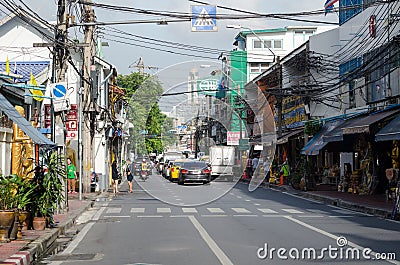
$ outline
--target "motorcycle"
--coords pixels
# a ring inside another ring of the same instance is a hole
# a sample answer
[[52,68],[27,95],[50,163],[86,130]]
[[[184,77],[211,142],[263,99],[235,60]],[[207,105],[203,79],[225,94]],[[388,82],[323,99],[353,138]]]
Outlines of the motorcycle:
[[146,170],[142,170],[140,175],[140,179],[144,181],[146,181],[148,178],[148,171]]

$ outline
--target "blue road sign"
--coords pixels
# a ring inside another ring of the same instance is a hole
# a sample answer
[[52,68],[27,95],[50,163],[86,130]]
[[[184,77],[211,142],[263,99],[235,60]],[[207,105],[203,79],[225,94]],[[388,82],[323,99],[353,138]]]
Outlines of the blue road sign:
[[216,6],[204,5],[192,5],[191,8],[192,16],[191,25],[192,31],[217,31],[216,10]]
[[67,89],[66,88],[64,85],[60,84],[56,84],[52,89],[53,95],[58,98],[64,98],[66,94]]

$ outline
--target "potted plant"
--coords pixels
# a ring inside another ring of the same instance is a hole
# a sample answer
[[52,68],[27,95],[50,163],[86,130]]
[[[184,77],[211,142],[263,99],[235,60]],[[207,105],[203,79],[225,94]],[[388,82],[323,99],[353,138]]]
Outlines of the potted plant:
[[12,179],[15,176],[4,176],[0,175],[0,242],[9,242],[8,234],[9,230],[13,223],[15,219],[15,203],[14,198],[15,190],[15,186]]
[[35,226],[35,223],[40,222],[46,224],[46,221],[44,221],[52,218],[52,213],[57,206],[61,204],[64,200],[63,189],[63,183],[65,182],[66,174],[65,158],[61,155],[54,151],[46,158],[47,166],[47,174],[41,174],[39,179],[37,181],[37,186],[33,194],[34,200],[32,204],[33,211],[34,215],[34,221],[33,225]]
[[18,227],[12,227],[17,231],[16,238],[21,239],[22,237],[22,232],[23,224],[27,218],[29,213],[28,210],[29,205],[32,203],[33,194],[37,186],[37,184],[27,179],[23,179],[22,177],[16,176],[12,179],[14,179],[15,190],[14,199],[14,203],[18,211],[16,217]]

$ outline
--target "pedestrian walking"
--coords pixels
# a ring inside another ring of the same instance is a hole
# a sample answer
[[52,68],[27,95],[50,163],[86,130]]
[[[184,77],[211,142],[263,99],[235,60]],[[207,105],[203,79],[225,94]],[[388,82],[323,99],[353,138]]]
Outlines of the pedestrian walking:
[[129,188],[129,192],[132,193],[133,191],[132,180],[133,182],[132,165],[131,160],[128,158],[126,161],[125,175],[126,175],[128,183]]
[[115,159],[112,164],[112,175],[113,185],[113,189],[114,195],[117,195],[119,193],[118,188],[118,180],[119,178],[118,173],[117,162]]
[[247,178],[251,178],[253,172],[252,169],[252,159],[249,157],[248,156],[246,163],[246,174]]
[[286,159],[282,166],[280,171],[282,174],[280,178],[280,186],[286,184],[288,184],[290,179],[290,171],[288,163],[288,160]]
[[252,160],[252,163],[253,173],[255,172],[258,165],[259,159],[257,156],[254,156]]
[[67,187],[68,193],[71,193],[76,194],[77,192],[75,191],[76,181],[77,176],[76,169],[75,165],[73,164],[71,159],[69,158],[67,158]]

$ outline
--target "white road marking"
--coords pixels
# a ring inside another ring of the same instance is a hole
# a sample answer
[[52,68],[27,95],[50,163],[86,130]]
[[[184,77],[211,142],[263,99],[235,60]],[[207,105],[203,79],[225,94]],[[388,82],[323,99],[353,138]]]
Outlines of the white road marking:
[[252,200],[247,199],[244,201],[249,202]]
[[240,196],[239,196],[235,196],[239,199],[243,198]]
[[139,215],[136,217],[141,218],[161,218],[164,216],[160,215]]
[[253,204],[256,206],[260,206],[262,204],[256,203]]
[[246,210],[248,209],[242,208],[230,208],[237,213],[250,213],[250,211]]
[[69,254],[73,252],[74,250],[84,238],[89,231],[95,223],[96,222],[93,222],[86,224],[83,228],[71,242],[68,246],[63,252],[63,254]]
[[212,213],[224,213],[224,211],[220,208],[207,208],[208,211]]
[[322,218],[325,216],[319,215],[300,215],[297,217],[308,218]]
[[[289,220],[307,228],[323,235],[330,238],[334,239],[336,241],[338,237],[338,236],[335,235],[318,228],[311,225],[305,223],[290,216],[285,216],[285,218],[287,218]],[[361,246],[350,241],[347,241],[347,246],[352,246],[350,247],[356,248],[362,251],[365,249],[365,248]],[[400,264],[400,262],[393,260],[385,260],[388,262],[394,264]],[[370,251],[370,256],[374,256],[378,253],[372,251],[371,253]]]
[[263,217],[287,217],[287,215],[263,215]]
[[110,214],[120,213],[122,209],[120,208],[111,208],[107,209],[107,212],[105,213]]
[[103,217],[108,218],[129,218],[132,216],[126,216],[128,215],[124,216],[112,215],[106,215]]
[[258,215],[252,214],[239,214],[235,215],[231,215],[234,217],[258,217]]
[[226,217],[229,215],[221,214],[213,214],[215,215],[209,214],[211,215],[201,215],[201,217]]
[[282,209],[283,211],[294,214],[300,214],[304,212],[294,209]]
[[175,218],[180,218],[185,217],[185,218],[189,216],[187,215],[171,215],[168,217]]
[[92,217],[92,220],[96,221],[100,219],[101,214],[103,213],[106,208],[107,207],[101,207],[99,211]]
[[131,211],[129,212],[134,213],[144,213],[145,212],[145,208],[131,208]]
[[189,216],[189,219],[200,234],[203,239],[214,253],[221,263],[223,265],[233,265],[232,261],[228,258],[228,257],[221,249],[198,221],[194,216]]
[[278,212],[271,209],[263,208],[261,209],[257,209],[260,211],[264,213],[278,213]]
[[171,209],[169,208],[157,208],[157,213],[171,213]]
[[196,208],[182,208],[182,211],[185,213],[197,213],[198,212]]

